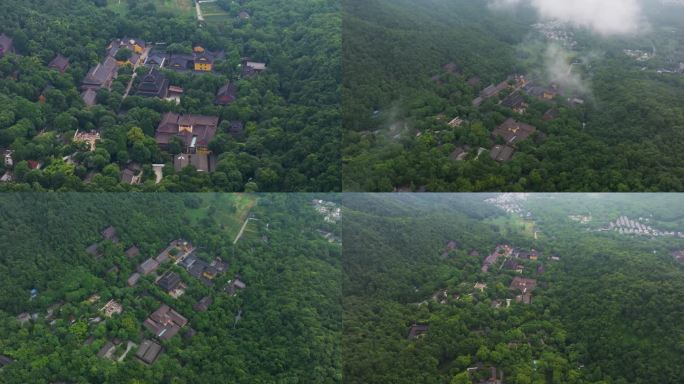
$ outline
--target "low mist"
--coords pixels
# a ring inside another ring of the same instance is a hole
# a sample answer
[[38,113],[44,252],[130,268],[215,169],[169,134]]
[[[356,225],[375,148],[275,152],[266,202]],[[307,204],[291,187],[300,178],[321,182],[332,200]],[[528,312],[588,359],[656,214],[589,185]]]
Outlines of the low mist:
[[565,92],[569,91],[575,93],[586,94],[590,94],[590,88],[586,81],[572,69],[571,56],[569,52],[557,44],[552,44],[547,47],[544,58],[547,80],[560,86]]
[[645,26],[642,17],[641,5],[638,0],[507,0],[490,0],[490,7],[498,9],[522,5],[530,5],[536,10],[541,19],[562,21],[576,27],[586,28],[602,36],[633,34],[639,33]]

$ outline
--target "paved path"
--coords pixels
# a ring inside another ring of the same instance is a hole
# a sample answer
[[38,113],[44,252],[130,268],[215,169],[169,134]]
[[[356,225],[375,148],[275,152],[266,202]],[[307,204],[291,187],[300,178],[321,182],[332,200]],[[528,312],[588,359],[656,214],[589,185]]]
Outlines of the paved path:
[[135,71],[140,65],[145,62],[149,53],[151,49],[152,48],[148,47],[144,49],[135,65],[133,67],[133,73],[131,79],[128,84],[124,96],[123,94],[123,99],[125,99],[129,94],[137,74]]
[[153,164],[152,166],[156,177],[155,184],[156,184],[160,183],[163,177],[163,172],[162,170],[164,166],[164,164]]
[[133,341],[128,341],[127,348],[126,350],[117,361],[120,362],[122,362],[125,358],[131,349],[137,346],[138,345],[132,342]]
[[200,6],[200,2],[197,2],[195,3],[196,7],[197,20],[201,22],[205,21],[204,20],[204,18],[202,14]]
[[243,224],[240,231],[236,237],[233,244],[236,244],[242,235],[247,225],[250,220],[258,220],[254,218],[249,217],[251,218],[247,218]]

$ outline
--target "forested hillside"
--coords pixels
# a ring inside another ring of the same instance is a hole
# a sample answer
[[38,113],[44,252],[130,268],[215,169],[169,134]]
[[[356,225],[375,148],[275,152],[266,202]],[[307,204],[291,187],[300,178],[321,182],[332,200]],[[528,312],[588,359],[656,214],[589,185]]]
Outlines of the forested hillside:
[[[540,20],[528,5],[496,10],[488,1],[446,0],[396,1],[383,0],[346,1],[343,8],[343,66],[344,190],[359,191],[678,191],[684,189],[681,153],[670,150],[683,143],[684,116],[680,107],[684,92],[684,30],[680,21],[684,16],[684,7],[656,2],[640,2],[649,26],[638,34],[605,37],[580,28],[559,26],[552,21]],[[537,129],[530,137],[511,144],[493,132],[510,117]],[[492,97],[490,85],[504,85]],[[496,146],[511,146],[504,157]],[[524,75],[524,81],[514,84],[514,75]],[[552,89],[542,97],[541,89]]]
[[[684,267],[673,260],[671,250],[684,249],[684,240],[671,237],[643,237],[588,230],[586,225],[573,222],[567,215],[594,213],[593,221],[624,214],[634,218],[652,211],[651,225],[662,225],[664,207],[681,206],[681,199],[659,195],[641,196],[554,195],[529,197],[522,205],[524,218],[493,208],[488,196],[468,195],[361,195],[345,196],[344,242],[344,328],[342,349],[344,378],[347,383],[490,383],[493,367],[502,383],[673,383],[682,381],[683,327],[678,317],[684,309],[679,297],[684,285]],[[497,249],[507,246],[513,247],[513,256],[502,256],[485,272],[482,267]],[[512,288],[521,277],[536,282],[527,296]],[[678,215],[677,226],[682,232],[681,209],[674,209],[667,221]],[[485,213],[479,217],[471,214],[474,210]]]
[[[335,1],[218,1],[219,15],[213,16],[207,8],[207,22],[196,21],[193,1],[128,0],[124,1],[83,0],[24,1],[10,0],[0,3],[0,33],[13,41],[12,51],[0,56],[0,152],[11,151],[12,162],[0,162],[1,190],[150,191],[331,191],[341,190],[339,158],[340,136],[339,99],[341,38],[339,4]],[[121,53],[112,85],[100,89],[89,107],[83,83],[94,67],[103,62],[109,43],[115,39],[144,41],[149,52],[191,57],[199,52],[210,52],[215,58],[211,71],[161,69],[168,82],[161,84],[180,95],[176,98],[142,97],[136,93],[153,65],[124,63],[127,53]],[[201,163],[185,167],[173,160],[182,150],[176,143],[165,149],[155,143],[155,131],[166,112],[215,116],[220,123],[208,145],[210,165],[200,173]],[[75,138],[75,132],[100,134],[96,148],[91,148]],[[244,68],[248,60],[265,63],[263,74],[246,76]],[[225,105],[215,102],[221,88],[230,83],[232,93]],[[60,54],[69,62],[67,68],[48,67]],[[124,174],[131,171],[139,174],[134,182]],[[152,164],[165,165],[158,175]]]
[[[128,194],[7,194],[0,197],[0,283],[3,293],[0,303],[0,382],[5,383],[296,383],[339,383],[341,379],[340,341],[341,327],[341,287],[340,246],[326,240],[319,231],[339,232],[335,225],[326,221],[311,205],[312,195],[260,195],[256,196],[197,194],[132,195]],[[157,271],[142,276],[131,286],[130,274],[141,271],[142,261],[159,256],[168,244],[179,238],[194,245],[194,257],[207,263],[217,261],[218,271],[197,274],[183,263],[160,262]],[[146,318],[164,303],[188,320],[178,334],[169,338],[149,332]],[[162,346],[161,354],[146,365],[138,355],[146,339]],[[164,288],[164,275],[181,277],[173,291]],[[108,315],[102,308],[112,300],[121,307],[121,312]],[[111,240],[103,239],[106,227],[116,230]],[[96,255],[87,250],[91,244],[99,244]],[[128,253],[133,245],[140,251],[135,256]],[[237,236],[247,219],[241,238]],[[108,345],[116,346],[108,353]]]

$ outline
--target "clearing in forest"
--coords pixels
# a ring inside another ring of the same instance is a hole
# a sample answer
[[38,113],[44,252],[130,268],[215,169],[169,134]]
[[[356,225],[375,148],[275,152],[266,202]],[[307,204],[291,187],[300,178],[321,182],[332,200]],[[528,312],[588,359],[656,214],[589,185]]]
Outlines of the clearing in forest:
[[537,238],[535,238],[535,233],[537,230],[534,222],[530,220],[527,220],[515,215],[504,215],[493,219],[487,220],[487,222],[493,224],[501,229],[501,233],[507,236],[521,233],[531,238],[538,240],[542,233],[537,233]]
[[[186,16],[194,16],[194,4],[193,0],[141,0],[142,3],[153,3],[158,11],[169,12]],[[128,0],[108,0],[107,7],[120,14],[125,14],[128,9]]]
[[250,195],[234,193],[228,194],[219,194],[208,193],[194,195],[202,200],[198,209],[188,209],[188,215],[193,224],[201,225],[208,218],[214,223],[223,229],[228,236],[232,238],[238,234],[243,223],[247,218],[251,209],[256,202],[256,198]]
[[230,14],[219,6],[218,4],[214,3],[201,3],[202,14],[204,18],[207,23],[217,23],[225,20],[230,17]]

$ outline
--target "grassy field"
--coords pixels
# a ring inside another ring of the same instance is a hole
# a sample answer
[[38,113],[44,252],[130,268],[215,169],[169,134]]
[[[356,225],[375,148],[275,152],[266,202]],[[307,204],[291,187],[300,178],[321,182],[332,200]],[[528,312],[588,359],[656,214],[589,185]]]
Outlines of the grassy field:
[[253,196],[235,193],[229,194],[216,194],[209,193],[205,194],[197,194],[202,200],[200,208],[188,210],[188,214],[191,221],[196,224],[209,216],[213,217],[213,222],[224,230],[227,236],[234,238],[239,231],[244,221],[247,217],[256,200]]
[[[503,234],[507,235],[515,233],[522,233],[531,238],[535,238],[535,234],[536,228],[534,222],[520,218],[520,217],[512,215],[507,215],[503,216],[500,216],[492,220],[487,220],[488,223],[498,226]],[[535,240],[539,240],[541,235],[539,232]]]
[[[159,11],[172,12],[180,15],[191,16],[195,15],[193,0],[144,0],[142,1],[153,3]],[[123,14],[127,11],[127,0],[108,0],[108,7],[118,13]]]
[[227,12],[214,3],[202,3],[201,6],[202,14],[204,18],[207,23],[215,23],[222,22],[228,19],[230,16]]

